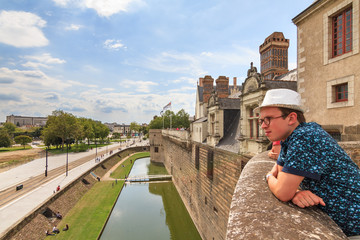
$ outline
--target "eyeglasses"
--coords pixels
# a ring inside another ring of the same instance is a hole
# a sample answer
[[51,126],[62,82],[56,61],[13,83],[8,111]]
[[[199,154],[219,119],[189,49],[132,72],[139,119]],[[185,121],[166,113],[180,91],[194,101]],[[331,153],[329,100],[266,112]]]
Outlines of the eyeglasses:
[[283,117],[286,115],[280,115],[282,116],[274,117],[265,117],[262,119],[258,119],[258,121],[260,125],[260,127],[263,123],[267,126],[269,126],[271,121],[271,120]]

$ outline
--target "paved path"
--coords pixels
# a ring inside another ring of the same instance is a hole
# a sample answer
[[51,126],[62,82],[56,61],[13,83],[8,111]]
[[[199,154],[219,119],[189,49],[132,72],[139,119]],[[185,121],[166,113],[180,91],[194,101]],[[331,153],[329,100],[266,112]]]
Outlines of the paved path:
[[[132,154],[128,156],[123,159],[115,165],[106,173],[105,174],[101,179],[102,181],[106,181],[115,180],[114,178],[110,177],[110,174],[117,169],[118,165],[119,166],[127,159],[131,156],[135,154]],[[120,180],[126,180],[124,179],[117,179]]]
[[[10,230],[13,225],[19,222],[24,218],[31,213],[53,195],[53,191],[59,184],[62,188],[69,184],[97,164],[94,160],[95,154],[95,149],[94,149],[84,153],[69,154],[69,162],[74,161],[80,158],[93,155],[93,157],[87,162],[69,171],[67,177],[64,173],[56,178],[33,190],[4,206],[0,207],[0,238],[8,231]],[[28,163],[1,173],[0,174],[0,191],[16,185],[21,182],[40,174],[44,174],[45,168],[45,158],[41,158],[32,161]],[[59,156],[52,156],[48,158],[49,166],[48,170],[56,168],[65,165],[66,159],[66,155],[61,155]],[[113,154],[118,153],[119,144],[114,144],[116,145],[108,147],[108,151],[113,150]],[[139,146],[146,146],[149,141],[144,141],[140,142],[130,146],[130,147]],[[105,151],[107,147],[102,147],[100,151],[98,147],[98,156],[104,153],[100,152]],[[126,144],[122,144],[122,150]]]

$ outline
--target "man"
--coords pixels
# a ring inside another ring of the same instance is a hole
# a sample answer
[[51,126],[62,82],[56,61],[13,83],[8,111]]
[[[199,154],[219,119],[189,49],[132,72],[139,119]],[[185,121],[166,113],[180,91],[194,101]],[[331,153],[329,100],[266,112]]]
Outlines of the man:
[[267,181],[270,189],[277,198],[282,201],[290,201],[302,208],[316,205],[329,215],[339,226],[347,236],[360,235],[360,172],[359,168],[331,136],[316,123],[306,123],[301,106],[301,99],[299,93],[286,89],[273,89],[266,93],[263,103],[255,111],[260,110],[259,123],[270,141],[281,141],[281,150],[277,162],[272,169],[266,176]]

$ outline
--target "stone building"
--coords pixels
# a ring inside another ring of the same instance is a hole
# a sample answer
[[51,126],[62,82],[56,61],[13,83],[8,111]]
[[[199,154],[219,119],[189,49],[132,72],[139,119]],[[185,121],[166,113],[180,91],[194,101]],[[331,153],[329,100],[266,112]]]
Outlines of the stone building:
[[343,141],[360,141],[360,71],[359,64],[360,60],[359,49],[359,1],[355,0],[340,0],[336,1],[326,0],[317,0],[306,9],[295,17],[293,20],[297,27],[298,85],[298,91],[301,95],[302,100],[305,107],[305,116],[308,121],[316,121],[336,139]]
[[36,126],[38,127],[45,126],[47,121],[47,117],[35,117],[19,116],[11,115],[6,117],[6,122],[15,124],[16,126],[21,127],[32,127]]
[[288,72],[288,57],[289,39],[285,38],[282,32],[274,32],[265,39],[264,43],[259,46],[260,57],[261,63],[261,74],[263,74],[265,80],[270,80],[277,76],[284,74]]
[[253,156],[266,150],[270,143],[263,130],[258,123],[259,114],[255,114],[253,110],[261,104],[268,89],[286,88],[296,91],[297,85],[296,70],[293,70],[283,75],[274,77],[272,80],[267,80],[263,78],[263,75],[257,72],[257,68],[251,63],[250,69],[248,70],[247,77],[242,85],[242,93],[240,96],[241,107],[240,108],[241,116],[240,121],[241,131],[239,139],[240,141],[240,154],[251,155]]

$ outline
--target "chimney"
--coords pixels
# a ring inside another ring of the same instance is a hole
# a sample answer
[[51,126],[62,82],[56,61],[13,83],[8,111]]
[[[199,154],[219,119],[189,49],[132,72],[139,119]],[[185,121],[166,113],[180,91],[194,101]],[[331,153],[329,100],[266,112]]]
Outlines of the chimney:
[[199,78],[199,86],[202,87],[203,87],[203,82],[204,78]]
[[216,81],[216,90],[218,98],[227,98],[229,95],[229,78],[228,78],[224,76],[219,76],[219,77]]
[[212,91],[214,90],[213,85],[214,80],[210,75],[206,75],[202,80],[203,92],[203,102],[206,103],[207,103],[209,98],[210,98]]
[[234,90],[237,86],[237,77],[233,77],[233,82]]

